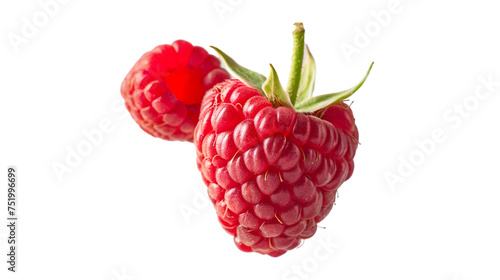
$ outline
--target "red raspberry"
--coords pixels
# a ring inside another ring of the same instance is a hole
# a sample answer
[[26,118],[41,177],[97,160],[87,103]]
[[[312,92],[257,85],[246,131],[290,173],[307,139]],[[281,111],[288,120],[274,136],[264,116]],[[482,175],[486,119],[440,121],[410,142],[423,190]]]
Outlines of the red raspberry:
[[[310,237],[315,233],[317,225],[332,209],[337,189],[352,173],[354,164],[353,159],[357,146],[357,131],[353,118],[342,120],[341,125],[335,123],[337,119],[328,120],[331,116],[345,111],[347,116],[352,116],[351,110],[344,103],[328,108],[324,115],[327,119],[323,120],[315,116],[298,113],[287,107],[273,108],[273,104],[260,94],[259,90],[246,86],[238,80],[228,80],[214,87],[205,97],[199,123],[195,133],[198,165],[208,189],[209,196],[216,209],[221,224],[226,231],[234,236],[236,245],[243,251],[252,251],[273,256],[278,256],[298,246],[302,240]],[[355,136],[351,133],[356,130]]]
[[[351,177],[354,167],[353,159],[358,145],[358,133],[350,107],[342,102],[362,85],[366,77],[356,87],[343,92],[311,98],[315,73],[314,61],[308,50],[305,59],[298,55],[299,60],[292,60],[292,69],[299,70],[294,78],[302,79],[302,83],[291,81],[285,93],[272,66],[268,79],[237,64],[225,54],[216,48],[228,65],[245,83],[235,79],[227,80],[215,86],[203,99],[199,122],[195,130],[195,144],[197,152],[197,164],[208,190],[209,197],[215,208],[220,223],[226,232],[233,236],[236,246],[242,251],[259,253],[277,257],[298,246],[303,240],[314,236],[318,224],[327,216],[334,204],[337,190],[343,182]],[[294,53],[301,48],[299,38],[299,47],[294,49]]]
[[193,132],[199,117],[200,104],[206,91],[218,83],[229,78],[228,72],[221,68],[219,59],[209,53],[203,48],[182,40],[178,40],[169,45],[159,45],[149,52],[145,53],[136,63],[126,76],[121,86],[121,94],[125,101],[126,107],[134,119],[143,130],[149,134],[166,140],[193,141]]

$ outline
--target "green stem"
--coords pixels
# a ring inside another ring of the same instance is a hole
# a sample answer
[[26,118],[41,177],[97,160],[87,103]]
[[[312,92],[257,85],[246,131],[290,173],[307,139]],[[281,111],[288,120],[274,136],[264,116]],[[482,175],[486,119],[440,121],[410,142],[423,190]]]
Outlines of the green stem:
[[301,73],[304,55],[304,37],[305,31],[302,23],[295,23],[295,29],[292,34],[293,34],[293,49],[290,73],[286,91],[290,97],[291,104],[295,104],[295,103],[300,82]]

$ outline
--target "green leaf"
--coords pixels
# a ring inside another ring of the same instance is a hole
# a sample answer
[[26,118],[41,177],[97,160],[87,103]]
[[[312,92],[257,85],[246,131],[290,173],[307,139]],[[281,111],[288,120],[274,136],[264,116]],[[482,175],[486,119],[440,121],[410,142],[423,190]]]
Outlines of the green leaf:
[[296,104],[298,104],[307,99],[311,97],[314,90],[316,75],[316,66],[315,61],[307,45],[306,46],[306,52],[305,57],[303,63],[299,87],[297,95]]
[[237,63],[230,57],[219,49],[213,46],[211,46],[222,58],[231,72],[232,72],[241,80],[246,84],[251,87],[258,89],[264,96],[264,92],[262,90],[262,86],[266,80],[266,77],[263,75],[248,69],[242,66]]
[[293,108],[288,95],[283,88],[280,82],[277,74],[273,66],[270,63],[270,71],[269,76],[262,86],[262,88],[269,101],[274,105],[274,107],[284,106],[288,107]]
[[314,112],[327,107],[334,103],[345,99],[349,97],[361,87],[367,78],[370,72],[373,65],[373,61],[366,74],[362,80],[355,86],[347,90],[341,92],[323,95],[313,97],[305,100],[299,104],[295,106],[296,111],[301,112]]

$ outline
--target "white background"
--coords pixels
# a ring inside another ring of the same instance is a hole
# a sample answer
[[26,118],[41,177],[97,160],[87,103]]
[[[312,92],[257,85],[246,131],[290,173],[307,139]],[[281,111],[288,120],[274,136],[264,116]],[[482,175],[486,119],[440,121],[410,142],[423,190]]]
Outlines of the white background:
[[[190,1],[61,1],[44,22],[44,10],[37,0],[23,1],[2,1],[0,5],[0,57],[1,105],[0,175],[5,178],[7,166],[14,165],[18,168],[19,183],[18,274],[7,272],[6,219],[2,218],[0,229],[0,279],[103,279],[107,280],[186,279],[418,279],[435,280],[500,279],[500,210],[499,147],[500,87],[498,83],[489,92],[480,82],[481,77],[500,82],[499,5],[494,1],[432,1],[426,0],[326,1],[202,0]],[[360,136],[354,176],[341,187],[337,204],[316,234],[301,247],[278,258],[240,252],[219,225],[212,205],[207,204],[205,189],[195,163],[193,144],[162,141],[143,133],[124,110],[119,91],[121,81],[137,59],[155,46],[183,38],[203,47],[216,45],[248,68],[267,74],[269,62],[274,64],[283,82],[287,79],[291,53],[291,32],[295,21],[304,21],[307,42],[317,62],[316,94],[341,91],[359,82],[372,60],[376,63],[365,85],[351,98]],[[69,153],[87,140],[83,132],[98,130],[102,121],[112,126],[92,150],[59,179],[53,168],[54,164],[65,164]],[[0,193],[0,218],[6,216],[6,178]],[[23,35],[24,19],[37,24],[36,31]],[[428,144],[435,130],[442,133],[439,143]],[[348,45],[356,49],[356,54],[346,54],[341,47]],[[19,45],[11,43],[12,36],[25,38]],[[389,184],[385,177],[389,174],[401,180]],[[391,16],[378,23],[375,15],[387,14]],[[426,142],[426,155],[415,141]],[[465,108],[462,116],[457,110]]]

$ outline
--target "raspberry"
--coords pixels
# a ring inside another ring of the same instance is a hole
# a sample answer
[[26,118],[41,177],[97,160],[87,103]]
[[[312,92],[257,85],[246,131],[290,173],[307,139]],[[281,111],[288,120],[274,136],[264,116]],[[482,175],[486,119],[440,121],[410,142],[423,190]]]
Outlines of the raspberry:
[[357,131],[353,118],[340,119],[331,117],[344,112],[345,116],[353,116],[350,108],[343,103],[328,108],[323,115],[326,119],[295,112],[292,108],[282,107],[274,108],[271,102],[261,96],[258,90],[247,86],[238,80],[228,80],[214,87],[205,97],[203,104],[213,104],[201,113],[201,119],[210,118],[210,122],[200,123],[197,128],[196,137],[197,161],[204,180],[207,184],[211,201],[216,207],[220,221],[224,229],[233,236],[237,246],[244,251],[252,251],[273,256],[278,256],[298,246],[302,239],[310,238],[316,230],[317,223],[324,219],[331,209],[335,200],[337,188],[352,174],[354,157],[358,139],[352,132]]
[[211,55],[203,48],[182,40],[178,40],[169,45],[159,45],[142,56],[128,73],[121,85],[121,94],[125,101],[126,107],[135,121],[144,131],[153,136],[168,140],[187,141],[192,142],[194,129],[198,120],[200,109],[200,104],[205,93],[216,84],[229,78],[229,74],[224,69],[220,68],[220,61],[215,56]]
[[208,189],[209,197],[215,208],[219,222],[224,230],[232,236],[237,247],[244,252],[254,252],[277,257],[298,246],[305,239],[311,238],[317,230],[317,224],[327,216],[333,207],[338,189],[353,174],[354,158],[358,144],[358,132],[351,109],[342,100],[353,94],[364,82],[370,70],[358,85],[347,91],[311,98],[315,73],[314,61],[308,49],[304,57],[299,54],[304,50],[302,23],[294,30],[295,44],[291,75],[286,93],[282,87],[272,65],[268,78],[242,67],[220,50],[216,49],[231,70],[243,80],[230,79],[216,85],[204,96],[199,122],[196,127],[194,143],[196,148],[198,168]]

